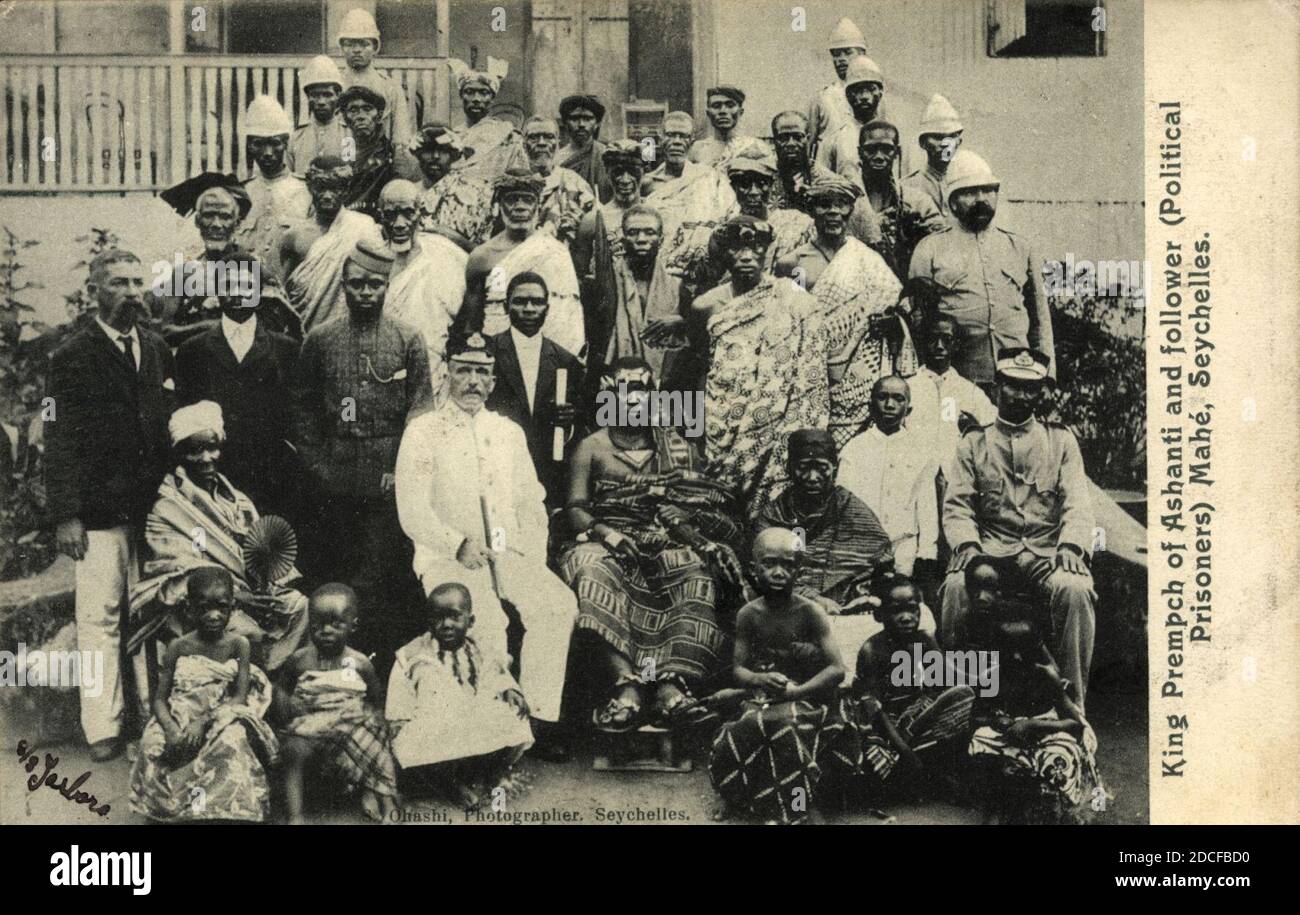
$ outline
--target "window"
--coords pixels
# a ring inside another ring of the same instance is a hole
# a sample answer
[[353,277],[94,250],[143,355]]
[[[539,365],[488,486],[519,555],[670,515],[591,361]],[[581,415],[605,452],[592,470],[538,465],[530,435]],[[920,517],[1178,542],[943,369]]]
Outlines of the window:
[[94,3],[59,3],[55,9],[56,47],[59,53],[102,54],[107,50],[117,54],[165,54],[168,48],[169,16],[167,4],[158,0],[143,2],[127,2],[123,0],[102,0]]
[[437,55],[438,41],[438,28],[435,0],[378,0],[375,9],[376,22],[382,37],[382,55],[389,57],[433,57]]
[[1103,56],[1105,52],[1106,14],[1104,0],[987,0],[988,56],[1005,58],[1028,57]]
[[269,53],[315,55],[326,50],[324,0],[225,0],[219,3],[208,0],[187,0],[185,11],[186,52],[197,53],[263,54]]

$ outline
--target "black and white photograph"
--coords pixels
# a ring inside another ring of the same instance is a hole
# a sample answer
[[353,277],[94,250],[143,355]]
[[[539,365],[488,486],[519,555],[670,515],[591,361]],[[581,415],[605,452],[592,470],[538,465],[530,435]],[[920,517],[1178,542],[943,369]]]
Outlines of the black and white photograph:
[[[1156,107],[1144,89],[1146,34],[1138,0],[7,0],[0,2],[0,602],[0,822],[7,824],[544,824],[1137,825],[1152,822],[1151,784],[1189,726],[1150,699],[1155,673],[1181,698],[1173,650],[1149,653],[1147,632],[1178,616],[1178,657],[1211,636],[1196,611],[1196,498],[1177,509],[1188,540],[1186,600],[1148,613],[1148,545],[1169,503],[1148,505],[1148,448],[1175,420],[1148,411],[1148,338],[1167,305],[1167,270],[1184,271],[1180,318],[1191,344],[1199,271],[1230,239],[1208,232],[1148,262],[1148,220],[1181,215],[1177,189],[1152,200],[1147,181],[1182,182],[1176,100]],[[1212,424],[1191,372],[1177,429],[1196,485],[1195,429]],[[1167,138],[1162,154],[1147,139],[1156,115]]]

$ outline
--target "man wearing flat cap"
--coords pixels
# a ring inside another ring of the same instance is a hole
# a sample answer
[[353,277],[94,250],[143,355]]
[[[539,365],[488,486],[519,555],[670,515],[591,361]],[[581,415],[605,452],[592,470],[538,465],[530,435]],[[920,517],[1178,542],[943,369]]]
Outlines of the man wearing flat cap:
[[944,535],[954,551],[941,594],[943,645],[963,644],[970,607],[963,569],[979,554],[995,557],[1023,578],[1048,605],[1050,628],[1047,644],[1065,679],[1072,685],[1076,702],[1084,705],[1095,631],[1095,594],[1089,566],[1095,527],[1093,502],[1075,434],[1062,425],[1037,419],[1034,412],[1048,378],[1049,359],[1044,353],[1022,347],[1001,349],[996,360],[997,418],[994,423],[969,432],[960,440],[956,455],[943,471],[947,482],[942,510]]
[[559,718],[570,639],[578,610],[574,593],[546,567],[548,528],[544,486],[539,482],[522,427],[485,407],[495,386],[496,359],[492,342],[479,333],[453,338],[447,353],[448,375],[447,398],[439,407],[411,420],[403,436],[397,461],[396,498],[403,530],[414,544],[414,568],[426,592],[445,582],[462,582],[471,592],[475,617],[475,637],[484,650],[500,658],[508,658],[506,601],[514,607],[525,629],[519,658],[521,686],[542,742]]
[[709,121],[709,135],[694,142],[689,153],[689,161],[717,169],[725,174],[726,166],[732,157],[745,150],[754,146],[765,149],[766,144],[757,138],[741,133],[739,126],[744,110],[745,93],[734,86],[722,85],[709,88],[706,92],[706,115]]
[[430,373],[424,341],[415,329],[384,316],[384,308],[394,255],[383,246],[364,242],[355,247],[344,265],[342,283],[347,305],[346,315],[309,332],[293,374],[291,419],[292,437],[320,509],[303,555],[316,560],[309,571],[317,580],[346,582],[357,591],[361,614],[357,645],[364,651],[390,652],[404,641],[401,618],[394,618],[410,595],[409,549],[397,520],[393,475],[398,445],[408,416],[432,402]]
[[561,101],[559,107],[560,120],[568,140],[558,153],[558,161],[561,166],[575,172],[592,187],[601,202],[607,202],[613,195],[613,187],[609,181],[602,159],[605,146],[599,139],[600,127],[606,112],[604,104],[594,95],[571,95]]

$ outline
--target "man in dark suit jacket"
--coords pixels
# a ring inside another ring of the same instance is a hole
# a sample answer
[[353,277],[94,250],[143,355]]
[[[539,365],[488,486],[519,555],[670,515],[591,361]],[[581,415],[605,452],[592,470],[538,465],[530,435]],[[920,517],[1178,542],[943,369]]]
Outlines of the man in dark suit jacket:
[[[521,272],[512,278],[507,288],[506,305],[512,328],[493,337],[497,382],[487,402],[487,408],[516,421],[524,429],[530,453],[539,479],[547,491],[546,506],[551,511],[564,507],[567,497],[567,471],[565,461],[553,461],[554,427],[561,426],[571,432],[576,416],[584,415],[573,406],[584,389],[582,365],[574,355],[541,334],[547,316],[549,291],[542,276],[531,272]],[[557,403],[557,369],[566,371],[564,403]]]
[[102,678],[95,684],[82,677],[81,721],[94,761],[104,761],[119,754],[123,704],[119,663],[122,613],[137,572],[134,542],[171,460],[166,424],[175,405],[174,360],[163,338],[137,324],[146,313],[144,269],[135,255],[113,249],[97,256],[91,266],[88,289],[98,302],[98,314],[52,353],[47,394],[53,399],[45,427],[45,480],[48,516],[57,524],[57,548],[76,561],[76,627],[79,652],[92,652],[95,674],[102,657]]
[[222,316],[216,325],[185,341],[176,353],[177,389],[182,405],[209,399],[221,405],[227,431],[220,464],[221,472],[250,498],[261,514],[278,513],[296,522],[297,505],[294,498],[298,477],[288,441],[290,417],[290,386],[299,346],[291,337],[268,329],[258,318],[258,302],[234,295],[220,298]]

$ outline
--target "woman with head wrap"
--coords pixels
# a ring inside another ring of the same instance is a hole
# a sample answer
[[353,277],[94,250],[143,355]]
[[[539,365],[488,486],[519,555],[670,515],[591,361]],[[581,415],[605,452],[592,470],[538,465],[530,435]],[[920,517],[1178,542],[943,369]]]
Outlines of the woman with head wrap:
[[[183,613],[187,575],[196,568],[216,566],[227,570],[234,579],[237,606],[230,619],[230,631],[245,635],[253,645],[253,663],[273,671],[299,646],[307,627],[306,596],[289,587],[299,576],[293,565],[293,533],[283,521],[271,515],[262,520],[248,497],[234,487],[218,469],[225,433],[221,407],[213,401],[203,401],[174,411],[168,427],[176,468],[164,478],[145,524],[146,547],[141,578],[131,593],[128,652],[134,653],[153,639],[169,640],[187,629]],[[250,568],[245,560],[257,549],[265,556]]]

